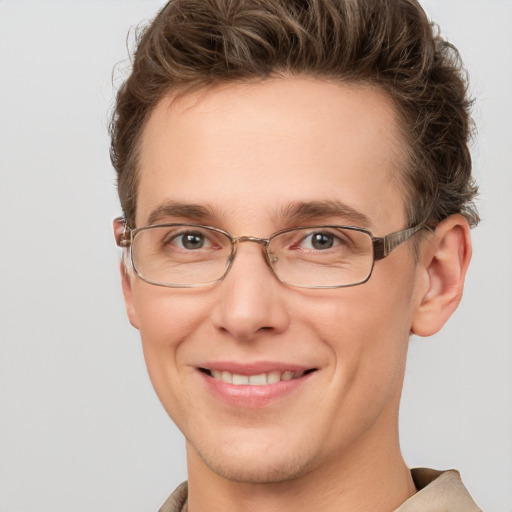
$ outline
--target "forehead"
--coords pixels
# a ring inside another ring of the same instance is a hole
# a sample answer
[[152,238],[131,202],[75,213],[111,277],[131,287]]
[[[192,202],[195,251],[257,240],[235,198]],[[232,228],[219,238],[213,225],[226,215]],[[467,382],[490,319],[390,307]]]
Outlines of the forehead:
[[396,112],[392,102],[384,92],[372,87],[352,86],[301,77],[268,80],[253,84],[228,84],[178,97],[166,97],[155,108],[143,132],[140,150],[139,181],[137,196],[137,225],[145,224],[154,210],[167,202],[191,203],[203,206],[220,218],[258,219],[264,215],[275,222],[276,212],[286,210],[287,205],[305,202],[337,202],[368,217],[374,229],[384,219],[399,222],[404,216],[403,195],[399,189],[399,174],[405,158],[404,144],[399,132]]

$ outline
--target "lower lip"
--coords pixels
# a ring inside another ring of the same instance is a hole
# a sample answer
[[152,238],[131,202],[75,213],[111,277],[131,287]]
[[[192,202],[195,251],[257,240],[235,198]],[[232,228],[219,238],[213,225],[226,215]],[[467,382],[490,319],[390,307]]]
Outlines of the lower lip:
[[312,372],[295,379],[264,385],[233,385],[220,380],[215,379],[204,372],[198,371],[205,384],[211,393],[223,402],[235,407],[254,408],[258,408],[266,406],[289,395],[304,385],[316,372]]

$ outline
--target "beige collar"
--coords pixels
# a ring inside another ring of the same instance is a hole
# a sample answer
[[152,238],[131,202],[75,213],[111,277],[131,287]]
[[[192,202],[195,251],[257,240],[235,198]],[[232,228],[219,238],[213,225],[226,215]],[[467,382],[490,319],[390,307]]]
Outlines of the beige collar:
[[424,468],[411,469],[411,473],[418,492],[398,508],[394,512],[483,512],[475,503],[462,483],[459,472],[455,470],[441,471]]
[[[440,471],[424,468],[410,470],[418,492],[393,512],[482,512],[480,508],[476,505],[461,481],[460,475],[457,470]],[[187,503],[188,487],[186,481],[179,486],[160,508],[158,512],[187,512]]]

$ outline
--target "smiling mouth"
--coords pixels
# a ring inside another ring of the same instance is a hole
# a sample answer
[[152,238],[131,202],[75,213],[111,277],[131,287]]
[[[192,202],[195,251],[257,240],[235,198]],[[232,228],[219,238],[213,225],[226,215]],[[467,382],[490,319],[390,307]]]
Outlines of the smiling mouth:
[[310,369],[303,371],[273,371],[265,373],[261,373],[252,375],[245,375],[233,373],[227,371],[211,370],[202,368],[199,370],[214,379],[229,384],[241,386],[247,385],[258,386],[262,386],[270,384],[274,384],[283,381],[288,381],[300,378],[317,370],[315,368]]

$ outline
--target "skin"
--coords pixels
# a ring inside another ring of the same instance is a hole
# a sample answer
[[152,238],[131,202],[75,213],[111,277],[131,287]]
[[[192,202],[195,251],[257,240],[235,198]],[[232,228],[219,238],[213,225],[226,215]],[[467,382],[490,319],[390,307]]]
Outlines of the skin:
[[[267,267],[258,244],[240,244],[232,269],[222,282],[209,287],[193,289],[162,288],[145,283],[129,269],[123,271],[123,289],[130,321],[140,332],[149,375],[162,404],[186,437],[189,475],[189,512],[205,510],[388,511],[395,509],[416,491],[401,455],[398,440],[398,410],[410,334],[431,335],[441,327],[458,304],[470,253],[469,230],[462,216],[453,216],[437,227],[436,235],[424,234],[417,263],[409,242],[402,245],[384,260],[377,262],[371,280],[357,287],[325,290],[292,288],[279,282]],[[164,98],[153,111],[142,135],[136,225],[143,226],[160,211],[157,222],[203,222],[234,234],[266,237],[280,229],[307,224],[355,224],[346,214],[309,215],[291,220],[282,215],[283,209],[297,202],[339,201],[367,218],[367,226],[377,237],[407,227],[403,196],[397,178],[405,157],[396,114],[391,100],[380,90],[335,84],[306,77],[272,79],[256,84],[230,84],[176,99]],[[250,364],[267,361],[316,369],[296,390],[259,408],[226,404],[208,390],[199,367],[212,360]],[[161,206],[175,200],[202,206],[210,212],[205,219],[186,213],[163,215]]]

